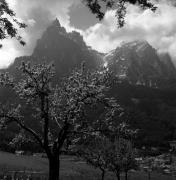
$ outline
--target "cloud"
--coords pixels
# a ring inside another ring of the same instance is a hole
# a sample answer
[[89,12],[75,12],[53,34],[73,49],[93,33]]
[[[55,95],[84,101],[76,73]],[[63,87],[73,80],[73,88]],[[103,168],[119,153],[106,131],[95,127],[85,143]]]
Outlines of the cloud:
[[36,42],[36,40],[40,38],[43,32],[56,17],[60,20],[61,24],[66,27],[69,32],[70,30],[75,29],[74,28],[70,26],[69,8],[74,4],[75,5],[79,4],[81,2],[78,0],[19,0],[7,0],[7,1],[12,9],[16,12],[16,16],[17,16],[19,20],[25,22],[28,26],[24,31],[24,29],[19,31],[20,34],[24,39],[27,44],[26,46],[22,47],[16,40],[12,39],[7,39],[2,41],[3,47],[0,51],[0,55],[1,59],[0,64],[0,68],[6,67],[10,62],[13,62],[14,58],[18,56],[25,55],[30,55],[32,52]]
[[176,30],[175,32],[176,27],[176,23],[175,19],[176,15],[176,8],[170,3],[164,1],[158,5],[158,9],[154,14],[152,11],[148,10],[143,11],[137,7],[132,5],[128,5],[127,11],[127,15],[125,19],[126,23],[124,27],[120,29],[117,28],[117,22],[115,16],[115,11],[108,11],[105,15],[104,20],[100,23],[98,23],[91,27],[87,29],[84,35],[84,39],[86,40],[87,44],[91,46],[95,49],[102,52],[107,52],[115,48],[123,41],[130,41],[140,39],[145,39],[153,46],[157,49],[161,51],[166,51],[170,53],[175,60],[176,58]]
[[0,68],[5,68],[13,62],[11,61],[15,58],[13,57],[17,57],[20,56],[21,52],[14,48],[15,47],[15,43],[12,41],[4,40],[3,43],[3,47],[4,48],[0,49]]
[[[115,11],[109,11],[105,14],[105,18],[100,22],[90,27],[83,32],[82,30],[78,30],[84,37],[84,39],[88,45],[97,50],[101,52],[108,52],[112,50],[118,46],[122,41],[130,41],[138,39],[143,39],[147,40],[150,44],[161,51],[168,51],[172,55],[173,59],[176,59],[176,30],[176,23],[175,19],[176,15],[176,9],[173,5],[168,3],[168,1],[164,0],[158,6],[158,10],[154,13],[149,10],[142,11],[137,6],[128,5],[126,20],[126,24],[123,28],[119,29],[117,27],[117,21],[115,17]],[[69,10],[72,5],[78,5],[80,2],[80,0],[19,0],[7,0],[16,13],[18,18],[28,24],[28,28],[24,30],[20,31],[20,34],[28,44],[24,48],[15,40],[10,39],[1,42],[4,46],[0,51],[0,55],[1,59],[0,64],[0,68],[6,66],[13,61],[15,57],[23,55],[30,55],[32,52],[35,45],[37,39],[40,38],[42,33],[53,19],[56,17],[58,17],[62,25],[66,27],[67,31],[70,31],[76,28],[70,26],[70,21]]]

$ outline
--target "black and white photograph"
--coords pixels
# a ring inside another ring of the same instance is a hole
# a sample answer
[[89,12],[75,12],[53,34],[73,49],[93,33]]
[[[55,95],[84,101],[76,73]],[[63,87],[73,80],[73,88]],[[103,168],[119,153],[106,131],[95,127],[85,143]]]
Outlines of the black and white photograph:
[[176,0],[171,0],[0,0],[0,180],[176,180]]

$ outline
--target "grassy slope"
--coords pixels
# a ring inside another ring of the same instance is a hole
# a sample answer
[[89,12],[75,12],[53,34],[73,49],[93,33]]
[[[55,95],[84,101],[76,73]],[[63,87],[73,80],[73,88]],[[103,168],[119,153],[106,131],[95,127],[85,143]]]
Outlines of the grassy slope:
[[[0,172],[5,171],[32,170],[42,171],[43,173],[47,173],[48,168],[48,164],[47,159],[37,157],[27,156],[17,156],[13,154],[2,152],[0,152]],[[99,176],[99,171],[98,171],[87,165],[83,162],[79,161],[74,161],[76,160],[72,157],[66,156],[62,156],[61,161],[61,175],[63,180],[97,180]],[[148,178],[146,173],[144,173],[138,172],[140,173],[131,174],[130,180],[147,180]],[[176,179],[168,176],[160,175],[152,173],[152,180],[173,180]],[[112,180],[114,179],[113,175],[109,173],[106,177],[106,180]]]
[[39,158],[30,156],[19,156],[12,154],[4,152],[0,152],[0,169],[7,169],[11,171],[12,170],[22,170],[26,169],[30,170],[31,169],[39,171],[43,170],[46,171],[48,166],[46,159]]

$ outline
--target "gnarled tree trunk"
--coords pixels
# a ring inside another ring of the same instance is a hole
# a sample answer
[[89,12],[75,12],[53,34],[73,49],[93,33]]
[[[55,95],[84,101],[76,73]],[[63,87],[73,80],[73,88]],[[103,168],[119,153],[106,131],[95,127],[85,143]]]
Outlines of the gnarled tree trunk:
[[125,180],[128,180],[128,171],[125,171]]
[[101,176],[101,180],[104,180],[105,174],[105,170],[100,170],[102,171]]
[[121,173],[117,172],[116,173],[117,180],[121,180],[120,174]]
[[56,156],[55,156],[51,158],[49,158],[49,180],[59,180],[60,176],[59,178],[60,172],[60,162],[59,155],[58,155]]

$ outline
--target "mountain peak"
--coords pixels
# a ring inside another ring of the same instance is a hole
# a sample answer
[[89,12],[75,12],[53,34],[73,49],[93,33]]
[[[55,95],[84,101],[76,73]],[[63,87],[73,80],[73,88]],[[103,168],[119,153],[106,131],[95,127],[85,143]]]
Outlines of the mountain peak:
[[140,48],[144,48],[151,47],[151,45],[145,40],[137,40],[128,42],[123,42],[122,41],[121,46],[130,47],[134,47],[137,48],[135,47]]
[[105,62],[107,62],[107,65],[110,70],[115,72],[119,77],[124,76],[131,82],[133,83],[137,83],[139,82],[148,86],[157,86],[162,83],[160,80],[163,79],[163,83],[165,80],[172,79],[174,79],[176,74],[176,70],[173,64],[169,55],[167,54],[158,54],[156,49],[153,48],[147,41],[139,40],[138,41],[126,42],[124,42],[114,51],[105,56]]
[[79,32],[70,32],[72,33],[67,32],[65,28],[60,23],[58,19],[56,18],[44,32],[41,38],[37,42],[37,44],[34,50],[32,56],[36,58],[34,59],[39,59],[43,56],[45,58],[47,62],[54,62],[54,63],[56,67],[56,73],[62,76],[63,75],[68,74],[71,70],[72,69],[79,66],[83,60],[87,62],[88,67],[93,68],[97,67],[101,62],[100,59],[99,54],[89,50],[85,43],[83,38]]
[[86,47],[86,43],[84,41],[83,37],[80,33],[76,31],[71,31],[73,32],[69,33],[71,39],[73,40],[78,44],[83,47]]
[[47,34],[49,36],[57,36],[58,34],[63,35],[67,34],[66,29],[63,27],[61,25],[58,19],[56,18],[50,25],[46,30],[44,34],[45,36]]
[[61,25],[58,19],[57,18],[53,21],[52,26],[58,27],[61,27]]

